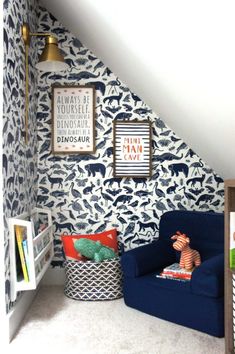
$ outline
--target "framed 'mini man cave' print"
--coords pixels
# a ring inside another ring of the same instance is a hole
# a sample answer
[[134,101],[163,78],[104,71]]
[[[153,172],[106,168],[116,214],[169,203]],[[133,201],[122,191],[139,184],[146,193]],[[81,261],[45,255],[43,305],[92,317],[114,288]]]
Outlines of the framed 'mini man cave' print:
[[114,177],[150,177],[152,168],[151,167],[151,122],[147,121],[136,121],[114,121]]
[[53,120],[52,125],[52,145],[53,153],[57,154],[70,153],[95,153],[95,136],[94,113],[95,90],[93,86],[52,86],[52,116]]

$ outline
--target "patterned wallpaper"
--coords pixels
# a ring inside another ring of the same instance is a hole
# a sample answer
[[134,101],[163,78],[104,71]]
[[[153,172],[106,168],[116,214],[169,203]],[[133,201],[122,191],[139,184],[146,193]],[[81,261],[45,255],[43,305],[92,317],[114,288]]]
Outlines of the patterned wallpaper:
[[32,32],[37,29],[37,0],[5,0],[3,4],[4,12],[4,49],[3,82],[4,87],[3,94],[3,179],[4,221],[5,231],[4,238],[6,270],[5,268],[6,280],[5,284],[6,304],[6,311],[8,312],[11,306],[9,298],[10,288],[9,275],[9,235],[7,221],[8,217],[15,216],[31,209],[36,205],[37,185],[37,141],[35,112],[37,108],[37,73],[33,66],[36,61],[37,51],[35,47],[35,42],[30,45],[30,84],[29,129],[30,133],[28,146],[25,145],[23,131],[24,131],[25,103],[25,87],[24,46],[21,36],[21,26],[23,22],[28,22]]
[[[61,25],[58,21],[42,9],[39,15],[40,30],[49,29],[56,34],[67,62],[71,66],[69,71],[57,73],[43,73],[39,76],[38,85],[39,92],[37,118],[39,147],[38,152],[38,192],[37,201],[39,205],[51,209],[53,214],[55,237],[55,254],[54,265],[61,264],[63,257],[60,236],[63,232],[72,233],[97,233],[110,228],[117,227],[119,234],[119,240],[125,250],[150,242],[158,237],[158,230],[159,218],[165,211],[177,209],[188,209],[206,211],[223,211],[223,180],[217,175],[159,117],[108,68],[88,49],[83,46],[81,42],[65,29]],[[96,131],[96,153],[83,155],[53,155],[51,151],[51,84],[81,85],[92,84],[96,89],[95,119]],[[133,119],[143,120],[147,119],[152,122],[153,138],[152,142],[153,154],[152,160],[153,168],[152,177],[140,179],[126,178],[121,179],[113,178],[113,120],[131,120]]]
[[[158,237],[158,225],[160,216],[167,210],[184,209],[222,211],[224,190],[222,181],[162,120],[108,68],[88,49],[83,46],[79,40],[61,26],[59,22],[45,10],[41,9],[37,12],[37,0],[5,0],[3,4],[4,10],[4,52],[3,133],[3,166],[5,243],[6,279],[6,307],[7,313],[12,305],[9,299],[10,286],[9,279],[9,235],[7,225],[7,217],[15,216],[34,207],[37,199],[38,205],[52,210],[55,235],[55,254],[54,265],[62,263],[63,257],[60,236],[63,232],[92,233],[114,227],[118,229],[120,242],[125,250],[150,242]],[[96,131],[96,153],[84,155],[53,155],[51,151],[51,84],[93,84],[96,89],[95,119]],[[153,173],[151,179],[113,178],[113,120],[128,120],[137,119],[141,120],[148,119],[152,122]],[[31,31],[55,32],[71,70],[58,73],[45,72],[38,75],[34,65],[37,59],[37,40],[32,39],[29,58],[30,70],[29,144],[25,146],[23,137],[24,123],[24,87],[25,83],[24,48],[20,33],[20,25],[25,21],[29,22]]]

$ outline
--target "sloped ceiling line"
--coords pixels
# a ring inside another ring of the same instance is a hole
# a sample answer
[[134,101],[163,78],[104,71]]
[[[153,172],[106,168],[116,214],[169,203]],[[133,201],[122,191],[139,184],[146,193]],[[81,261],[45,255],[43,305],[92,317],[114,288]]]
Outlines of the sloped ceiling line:
[[134,92],[146,102],[186,143],[224,179],[235,177],[235,152],[234,143],[235,121],[235,103],[233,91],[235,79],[235,52],[233,34],[235,30],[235,23],[232,17],[235,6],[233,1],[228,0],[187,2],[187,0],[171,1],[150,0],[146,2],[134,2],[130,0],[115,2],[103,0],[97,2],[90,0],[53,0],[49,1],[41,0],[40,3],[50,12],[87,47],[109,67]]

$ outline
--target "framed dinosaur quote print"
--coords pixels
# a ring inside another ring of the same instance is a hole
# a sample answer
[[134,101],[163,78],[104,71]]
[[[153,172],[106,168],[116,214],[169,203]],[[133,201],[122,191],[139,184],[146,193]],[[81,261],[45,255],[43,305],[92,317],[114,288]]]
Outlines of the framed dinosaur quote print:
[[138,177],[142,178],[151,176],[151,139],[152,135],[151,130],[151,122],[146,120],[142,121],[133,120],[135,121],[114,121],[114,177]]
[[75,153],[95,153],[95,135],[94,112],[95,90],[94,86],[52,86],[52,150],[54,154]]

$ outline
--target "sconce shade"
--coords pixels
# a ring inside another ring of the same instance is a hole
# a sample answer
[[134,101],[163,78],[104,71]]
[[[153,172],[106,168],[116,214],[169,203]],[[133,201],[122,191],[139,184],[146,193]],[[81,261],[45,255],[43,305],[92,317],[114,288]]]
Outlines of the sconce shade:
[[57,40],[56,38],[50,35],[45,38],[45,46],[43,51],[36,66],[37,69],[43,71],[50,71],[48,72],[67,70],[70,66],[65,62],[63,57],[58,47]]

